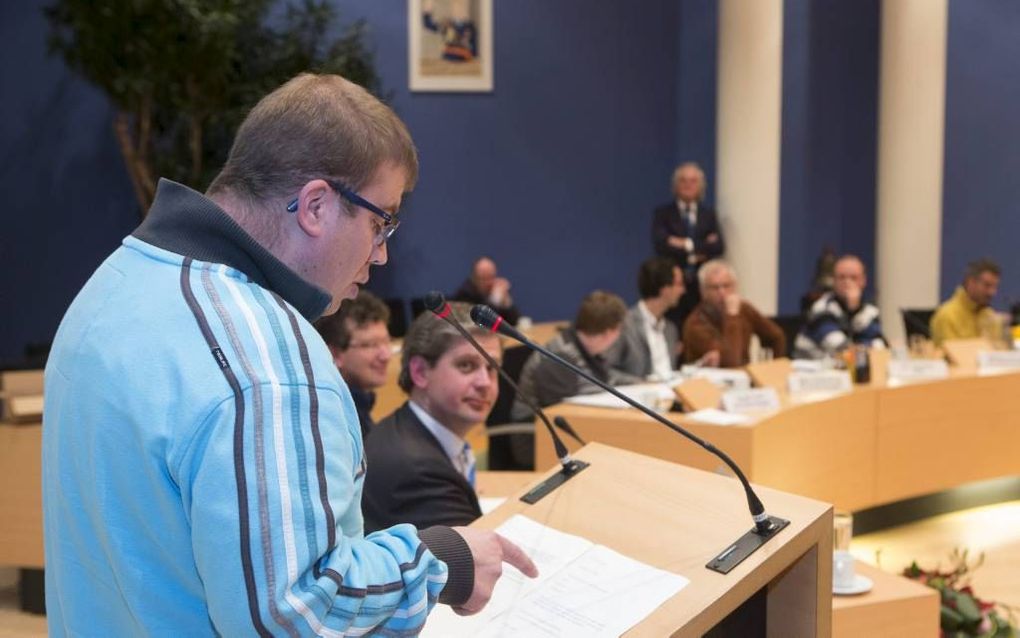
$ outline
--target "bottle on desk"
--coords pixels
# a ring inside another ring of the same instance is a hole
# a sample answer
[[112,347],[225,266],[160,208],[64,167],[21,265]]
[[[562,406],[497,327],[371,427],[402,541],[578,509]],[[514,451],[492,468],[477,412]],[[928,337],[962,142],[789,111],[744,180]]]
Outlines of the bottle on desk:
[[870,357],[868,348],[862,345],[853,345],[846,349],[843,354],[847,369],[850,373],[855,384],[865,384],[870,383]]

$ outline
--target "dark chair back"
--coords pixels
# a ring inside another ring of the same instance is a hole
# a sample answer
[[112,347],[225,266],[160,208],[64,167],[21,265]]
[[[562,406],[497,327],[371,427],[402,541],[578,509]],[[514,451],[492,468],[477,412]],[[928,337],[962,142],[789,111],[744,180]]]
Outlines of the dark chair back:
[[[489,470],[514,471],[526,471],[534,469],[534,432],[520,433],[491,437],[489,441],[488,466]],[[499,396],[486,422],[487,427],[498,426],[512,422],[511,413],[516,394],[513,388],[500,375],[499,380]],[[532,351],[524,346],[514,346],[504,350],[502,368],[515,382],[519,380],[524,366]]]
[[426,311],[426,307],[424,297],[414,297],[410,299],[411,315],[412,321],[424,312]]
[[769,318],[783,330],[786,340],[787,353],[773,353],[777,357],[792,357],[794,350],[794,343],[798,334],[804,326],[804,319],[803,315],[798,314],[780,315]]
[[923,309],[919,308],[902,308],[901,313],[904,323],[905,331],[908,339],[914,335],[918,335],[927,339],[931,339],[930,322],[935,310],[934,308]]
[[390,319],[387,327],[392,338],[401,338],[406,334],[408,327],[408,322],[405,301],[399,298],[389,298],[382,301],[388,306],[390,313]]

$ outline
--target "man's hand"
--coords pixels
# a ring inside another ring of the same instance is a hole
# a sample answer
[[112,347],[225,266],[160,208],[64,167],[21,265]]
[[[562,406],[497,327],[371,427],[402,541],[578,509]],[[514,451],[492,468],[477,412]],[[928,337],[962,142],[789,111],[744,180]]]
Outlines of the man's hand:
[[502,574],[502,563],[505,562],[515,567],[527,576],[533,578],[538,576],[538,569],[520,547],[496,533],[488,530],[465,527],[452,528],[465,539],[471,551],[475,564],[474,585],[470,598],[462,606],[452,608],[458,615],[472,615],[482,610],[489,600],[496,583]]
[[844,300],[849,310],[853,311],[858,309],[860,305],[863,291],[861,287],[854,285],[848,285],[845,291],[845,296]]
[[505,278],[499,277],[494,280],[493,287],[490,294],[490,299],[495,305],[500,306],[508,305],[507,302],[509,298],[509,291],[511,287],[510,282]]
[[672,235],[667,238],[667,244],[673,248],[682,250],[686,250],[688,246],[688,239],[684,237],[676,236]]
[[724,301],[725,313],[730,316],[735,316],[739,314],[741,305],[741,297],[737,294],[729,294]]
[[699,359],[695,363],[695,365],[706,367],[719,367],[721,359],[721,354],[719,350],[711,350],[706,353]]

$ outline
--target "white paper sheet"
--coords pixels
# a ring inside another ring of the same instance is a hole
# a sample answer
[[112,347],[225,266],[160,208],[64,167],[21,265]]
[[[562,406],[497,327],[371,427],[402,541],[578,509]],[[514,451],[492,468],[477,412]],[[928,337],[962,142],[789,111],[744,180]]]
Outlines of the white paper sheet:
[[751,417],[743,414],[738,414],[726,412],[715,408],[707,408],[686,414],[685,417],[701,422],[716,425],[724,426],[748,424],[752,421]]
[[640,621],[689,583],[688,579],[644,564],[582,538],[560,532],[517,514],[496,530],[524,548],[540,569],[538,579],[529,579],[507,566],[487,608],[474,617],[459,617],[446,606],[438,606],[430,616],[422,635],[428,637],[454,637],[487,638],[508,636],[565,637],[618,636]]
[[[675,393],[669,385],[661,383],[647,383],[643,384],[626,385],[615,387],[619,392],[649,408],[656,409],[660,405],[670,405],[675,397]],[[565,403],[594,407],[631,408],[627,403],[607,392],[601,392],[592,394],[578,395],[564,399]]]

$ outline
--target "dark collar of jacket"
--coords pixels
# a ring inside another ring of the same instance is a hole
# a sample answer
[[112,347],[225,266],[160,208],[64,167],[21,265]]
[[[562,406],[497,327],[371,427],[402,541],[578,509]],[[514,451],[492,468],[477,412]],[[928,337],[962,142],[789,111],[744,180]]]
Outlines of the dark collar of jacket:
[[330,294],[305,280],[274,256],[253,238],[219,206],[201,194],[185,186],[169,180],[161,178],[153,204],[145,220],[132,234],[137,239],[163,249],[201,261],[224,264],[245,274],[255,283],[280,295],[310,321],[319,317],[332,300]]

